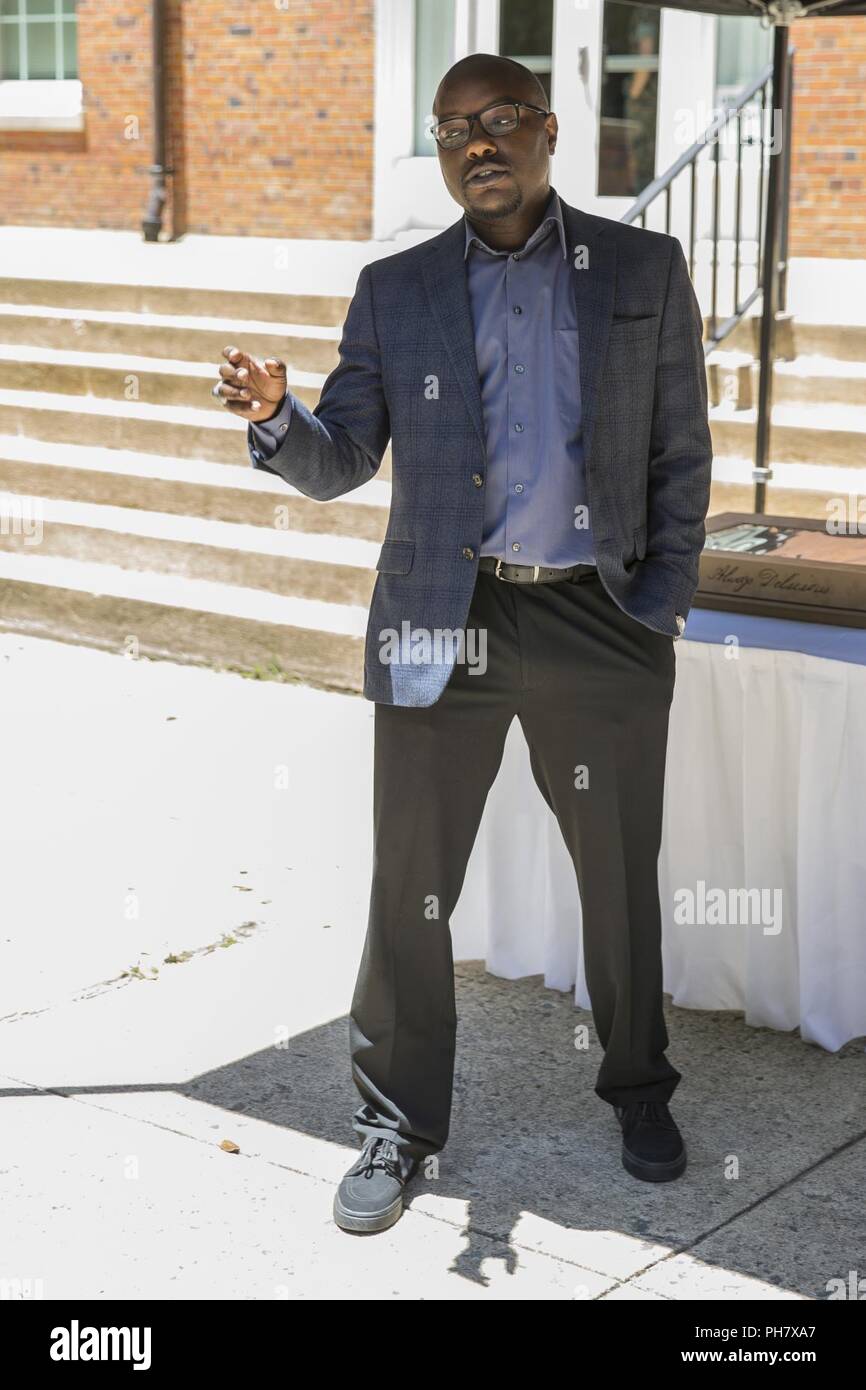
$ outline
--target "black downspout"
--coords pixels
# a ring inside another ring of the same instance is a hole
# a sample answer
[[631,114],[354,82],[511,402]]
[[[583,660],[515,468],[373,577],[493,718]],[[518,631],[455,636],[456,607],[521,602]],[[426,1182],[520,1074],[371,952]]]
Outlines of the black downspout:
[[166,127],[164,54],[165,50],[165,25],[164,0],[152,0],[151,7],[152,31],[152,106],[154,137],[153,153],[154,163],[147,169],[152,178],[149,202],[141,225],[145,241],[157,242],[162,225],[163,209],[167,197],[166,178],[172,171],[166,167]]
[[[766,485],[772,476],[769,460],[771,425],[774,327],[779,301],[779,270],[782,217],[781,199],[785,196],[785,162],[791,137],[788,87],[791,73],[788,56],[788,25],[777,25],[774,30],[772,105],[763,274],[763,299],[760,338],[760,360],[754,469],[752,476],[755,483],[754,511],[758,514],[764,513],[766,502]],[[772,148],[777,118],[781,129],[781,146],[774,154]]]

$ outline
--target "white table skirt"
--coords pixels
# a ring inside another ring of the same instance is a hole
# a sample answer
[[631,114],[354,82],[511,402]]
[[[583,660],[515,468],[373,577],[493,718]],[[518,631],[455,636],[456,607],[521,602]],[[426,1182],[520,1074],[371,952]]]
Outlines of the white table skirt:
[[[677,677],[671,714],[659,878],[663,928],[664,987],[676,1004],[687,1008],[742,1010],[749,1025],[801,1031],[803,1038],[832,1051],[866,1032],[866,667],[792,652],[741,647],[734,658],[723,645],[683,639],[676,644]],[[514,719],[499,774],[490,794],[452,925],[455,959],[483,959],[491,974],[511,979],[541,974],[549,987],[574,990],[576,1003],[589,1008],[582,958],[580,901],[573,867],[555,820],[534,783],[520,724]],[[782,889],[781,931],[772,935],[760,925],[680,925],[675,919],[675,893],[682,889],[698,890],[699,880],[709,889]]]

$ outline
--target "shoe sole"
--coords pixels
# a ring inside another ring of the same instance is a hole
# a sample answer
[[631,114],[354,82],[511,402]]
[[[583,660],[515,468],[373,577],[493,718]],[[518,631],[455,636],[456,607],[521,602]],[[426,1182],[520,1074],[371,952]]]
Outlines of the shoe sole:
[[644,1181],[657,1182],[662,1182],[674,1180],[682,1175],[687,1165],[687,1155],[684,1147],[682,1154],[676,1159],[663,1163],[654,1163],[642,1160],[631,1154],[623,1144],[622,1153],[622,1163],[626,1170],[633,1176]]
[[352,1211],[344,1207],[337,1194],[334,1200],[333,1213],[335,1222],[339,1228],[350,1233],[364,1234],[381,1232],[393,1226],[400,1217],[403,1210],[403,1196],[398,1197],[392,1205],[383,1211],[371,1214]]

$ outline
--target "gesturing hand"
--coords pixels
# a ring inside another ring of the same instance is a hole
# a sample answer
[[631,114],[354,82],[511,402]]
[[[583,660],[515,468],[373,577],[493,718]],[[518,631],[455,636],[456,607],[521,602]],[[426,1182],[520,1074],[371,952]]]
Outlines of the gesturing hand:
[[212,388],[212,395],[229,410],[247,420],[259,423],[277,414],[287,392],[287,374],[285,364],[276,358],[267,358],[262,362],[235,346],[228,346],[222,350],[227,362],[219,366],[221,380]]

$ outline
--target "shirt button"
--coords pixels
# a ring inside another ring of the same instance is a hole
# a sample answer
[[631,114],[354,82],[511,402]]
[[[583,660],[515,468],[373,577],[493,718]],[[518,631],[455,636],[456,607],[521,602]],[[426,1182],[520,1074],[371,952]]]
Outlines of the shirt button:
[[522,307],[516,304],[513,308],[513,313],[517,315],[522,314]]
[[288,428],[287,423],[281,423],[279,427],[280,432],[285,432]]
[[481,474],[476,472],[472,474],[472,481],[476,488],[480,488],[483,484],[483,478]]
[[524,428],[523,424],[518,422],[514,427],[515,432],[523,432]]
[[516,261],[520,259],[520,257],[519,253],[515,253],[512,255],[512,259]]
[[470,560],[474,559],[475,553],[473,547],[465,546],[462,551],[463,558]]
[[517,542],[513,542],[511,547],[513,552],[519,552],[521,548],[521,543]]
[[523,364],[516,364],[514,369],[516,373],[521,374],[525,373],[525,368]]
[[516,483],[514,490],[517,494],[523,493],[524,489],[524,485],[521,483]]

